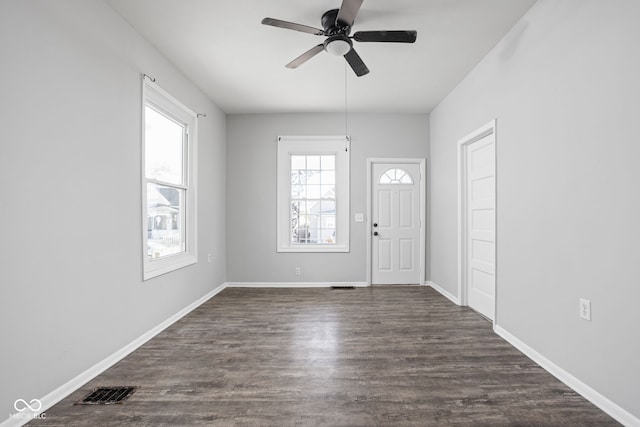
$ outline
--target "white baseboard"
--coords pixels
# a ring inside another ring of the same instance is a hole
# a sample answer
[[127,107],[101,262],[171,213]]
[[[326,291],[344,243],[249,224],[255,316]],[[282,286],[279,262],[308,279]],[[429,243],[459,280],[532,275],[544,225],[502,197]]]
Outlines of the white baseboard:
[[154,337],[165,329],[226,288],[226,284],[222,284],[196,301],[189,305],[114,353],[46,395],[40,399],[41,407],[38,411],[34,411],[26,410],[10,417],[0,424],[0,427],[18,427],[24,425],[42,413],[46,418],[46,410],[52,407],[57,403],[112,366]]
[[532,348],[498,325],[494,325],[494,331],[500,336],[566,385],[581,395],[603,411],[619,422],[628,427],[640,427],[640,419],[636,417],[566,371],[555,364]]
[[458,297],[455,296],[440,286],[435,283],[431,281],[426,281],[426,285],[431,287],[448,299],[452,302],[457,305],[460,305],[460,301]]
[[346,286],[365,287],[369,285],[365,282],[341,282],[337,281],[335,282],[229,282],[224,285],[229,288],[325,288],[333,286]]

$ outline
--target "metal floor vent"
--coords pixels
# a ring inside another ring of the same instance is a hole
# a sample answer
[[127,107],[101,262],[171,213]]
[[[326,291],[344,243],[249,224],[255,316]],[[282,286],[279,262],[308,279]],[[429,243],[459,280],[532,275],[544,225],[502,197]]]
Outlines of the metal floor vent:
[[100,387],[96,388],[80,401],[75,404],[77,405],[100,405],[121,404],[131,396],[135,392],[138,387],[134,386],[129,386],[125,387]]
[[330,289],[335,290],[351,290],[355,289],[355,286],[347,286],[335,285],[330,287],[332,288]]

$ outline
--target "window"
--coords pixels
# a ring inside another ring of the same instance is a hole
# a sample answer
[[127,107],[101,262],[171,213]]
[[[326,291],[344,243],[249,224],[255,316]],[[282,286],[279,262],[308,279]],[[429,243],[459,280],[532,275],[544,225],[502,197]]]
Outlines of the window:
[[406,171],[402,169],[398,168],[393,168],[385,171],[381,176],[379,180],[379,184],[414,184],[410,174]]
[[142,141],[143,163],[143,236],[144,280],[196,263],[196,208],[195,169],[196,134],[196,114],[182,104],[146,77],[143,84],[143,136]]
[[277,248],[279,252],[349,252],[349,141],[346,136],[341,137],[278,137],[278,148]]

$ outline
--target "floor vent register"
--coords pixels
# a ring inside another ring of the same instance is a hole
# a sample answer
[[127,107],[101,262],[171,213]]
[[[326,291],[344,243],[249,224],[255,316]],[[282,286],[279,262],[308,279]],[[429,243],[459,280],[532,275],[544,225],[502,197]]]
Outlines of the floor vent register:
[[134,386],[128,386],[124,387],[100,387],[96,388],[80,401],[75,404],[77,405],[98,405],[121,404],[125,401],[135,392],[138,387]]

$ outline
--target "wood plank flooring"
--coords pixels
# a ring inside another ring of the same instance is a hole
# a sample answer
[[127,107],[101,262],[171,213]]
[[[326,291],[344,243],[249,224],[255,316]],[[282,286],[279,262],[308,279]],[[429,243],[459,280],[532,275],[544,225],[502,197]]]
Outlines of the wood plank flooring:
[[[614,420],[560,382],[493,333],[490,324],[468,308],[457,307],[429,287],[386,286],[345,290],[315,289],[226,289],[45,413],[47,419],[35,420],[28,425],[45,426],[372,426],[601,426],[618,425]],[[72,405],[97,386],[141,386],[125,404],[104,406]]]

